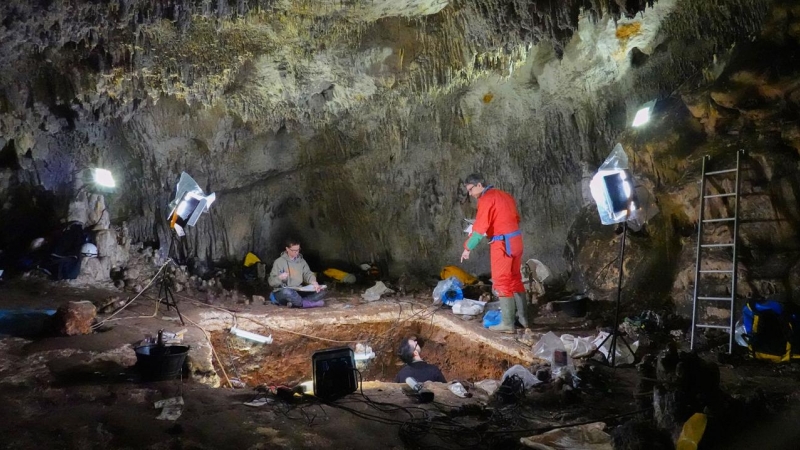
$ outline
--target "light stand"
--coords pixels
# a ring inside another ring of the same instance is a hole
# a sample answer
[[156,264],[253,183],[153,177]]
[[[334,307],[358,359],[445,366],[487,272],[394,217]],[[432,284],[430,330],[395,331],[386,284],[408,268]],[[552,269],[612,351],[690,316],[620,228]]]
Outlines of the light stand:
[[[183,171],[176,186],[176,195],[174,199],[168,206],[169,212],[167,219],[171,239],[166,264],[174,261],[173,256],[176,252],[176,235],[183,237],[186,233],[187,228],[196,224],[201,214],[207,211],[216,198],[214,193],[206,195],[194,179]],[[184,322],[171,288],[171,280],[165,270],[161,275],[159,290],[159,303],[166,304],[168,312],[171,306],[176,309],[182,324]]]
[[[600,349],[610,338],[609,355],[606,359],[611,368],[616,368],[616,359],[617,339],[621,340],[632,354],[635,355],[635,353],[625,339],[623,334],[619,330],[619,320],[622,288],[624,265],[624,256],[628,226],[626,219],[622,224],[622,236],[620,245],[619,260],[619,274],[617,286],[617,292],[615,306],[615,313],[614,326],[612,331],[598,346]],[[626,218],[630,210],[629,208],[626,214]]]
[[[159,303],[167,306],[167,311],[169,311],[170,307],[174,307],[178,315],[182,325],[185,325],[184,321],[178,307],[177,302],[172,292],[171,280],[166,270],[164,270],[160,276],[158,298]],[[172,256],[175,250],[175,237],[173,233],[171,233],[171,242],[167,257],[168,259],[165,265],[168,265],[174,262]]]
[[635,358],[635,354],[619,329],[619,321],[624,270],[624,259],[627,234],[630,220],[637,226],[643,225],[657,210],[649,205],[649,195],[643,190],[639,196],[631,173],[628,167],[628,159],[621,145],[617,144],[591,180],[590,187],[592,195],[597,205],[600,220],[603,225],[622,224],[622,238],[620,242],[619,259],[619,273],[615,306],[614,327],[610,334],[603,339],[598,348],[602,348],[610,338],[609,354],[606,358],[606,362],[616,368],[616,352],[619,346],[620,339]]

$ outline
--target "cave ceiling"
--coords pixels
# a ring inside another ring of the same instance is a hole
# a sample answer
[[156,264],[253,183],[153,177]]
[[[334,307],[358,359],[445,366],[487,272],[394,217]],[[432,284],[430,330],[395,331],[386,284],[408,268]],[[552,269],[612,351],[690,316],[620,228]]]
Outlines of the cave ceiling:
[[185,169],[221,198],[208,220],[198,225],[194,251],[212,258],[236,258],[249,249],[278,248],[276,236],[288,230],[321,243],[315,247],[323,259],[412,261],[424,256],[435,266],[460,247],[462,219],[474,214],[458,183],[463,174],[480,169],[519,199],[528,244],[557,271],[564,270],[564,240],[583,203],[581,180],[602,161],[638,105],[652,98],[668,96],[736,44],[756,36],[772,0],[276,0],[202,1],[134,0],[104,1],[6,0],[0,7],[0,149],[18,155],[14,175],[4,172],[5,188],[12,176],[56,192],[69,186],[68,173],[77,167],[100,163],[117,169],[127,189],[109,205],[116,220],[126,220],[134,238],[145,242],[164,236],[157,226],[177,175]]
[[582,18],[631,17],[654,1],[551,0],[535,1],[354,0],[206,1],[116,1],[7,1],[0,9],[3,18],[0,36],[4,109],[22,112],[35,103],[48,107],[52,114],[71,120],[80,115],[103,120],[129,116],[133,110],[167,95],[193,104],[212,105],[219,100],[245,121],[274,127],[289,122],[332,119],[375,96],[422,96],[445,93],[487,74],[505,75],[525,59],[530,46],[546,39],[560,56]]

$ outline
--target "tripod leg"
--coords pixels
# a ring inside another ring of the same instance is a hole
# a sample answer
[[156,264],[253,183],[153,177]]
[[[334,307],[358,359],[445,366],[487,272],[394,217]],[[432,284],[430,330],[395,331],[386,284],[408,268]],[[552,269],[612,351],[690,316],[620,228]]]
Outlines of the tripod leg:
[[182,325],[185,325],[184,321],[180,312],[176,301],[169,287],[167,287],[166,292],[167,296],[166,296],[168,311],[170,306],[174,307],[178,315]]

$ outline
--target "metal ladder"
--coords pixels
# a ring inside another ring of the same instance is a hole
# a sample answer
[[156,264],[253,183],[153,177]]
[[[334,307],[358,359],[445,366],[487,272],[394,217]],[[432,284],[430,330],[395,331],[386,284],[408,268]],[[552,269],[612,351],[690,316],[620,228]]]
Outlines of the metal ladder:
[[[702,173],[700,183],[700,200],[695,274],[691,336],[691,350],[695,348],[695,335],[698,329],[719,329],[726,330],[729,334],[728,354],[732,352],[734,340],[734,329],[737,276],[737,261],[740,190],[740,177],[741,161],[744,151],[737,151],[736,167],[732,169],[708,171],[710,159],[708,155],[704,156],[702,163]],[[730,309],[730,317],[728,326],[708,323],[698,323],[698,309],[700,301],[723,306],[727,305]],[[707,274],[722,274],[730,277],[730,297],[707,296],[699,293],[702,277]],[[703,253],[709,249],[719,249],[722,248],[732,248],[731,269],[717,270],[702,269]],[[733,222],[732,242],[724,243],[703,243],[703,235],[706,224],[724,224]],[[732,216],[713,218],[705,218],[706,199],[733,197],[734,207]],[[723,176],[728,174],[735,174],[734,191],[716,194],[706,194],[706,180],[712,177]]]

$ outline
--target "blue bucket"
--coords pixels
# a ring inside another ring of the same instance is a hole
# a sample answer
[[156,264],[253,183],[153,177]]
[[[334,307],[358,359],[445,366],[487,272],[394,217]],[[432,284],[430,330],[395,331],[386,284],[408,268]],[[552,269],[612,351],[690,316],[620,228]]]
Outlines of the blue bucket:
[[442,298],[442,303],[446,306],[452,307],[456,301],[463,300],[463,293],[461,289],[454,286],[448,290],[443,293]]

